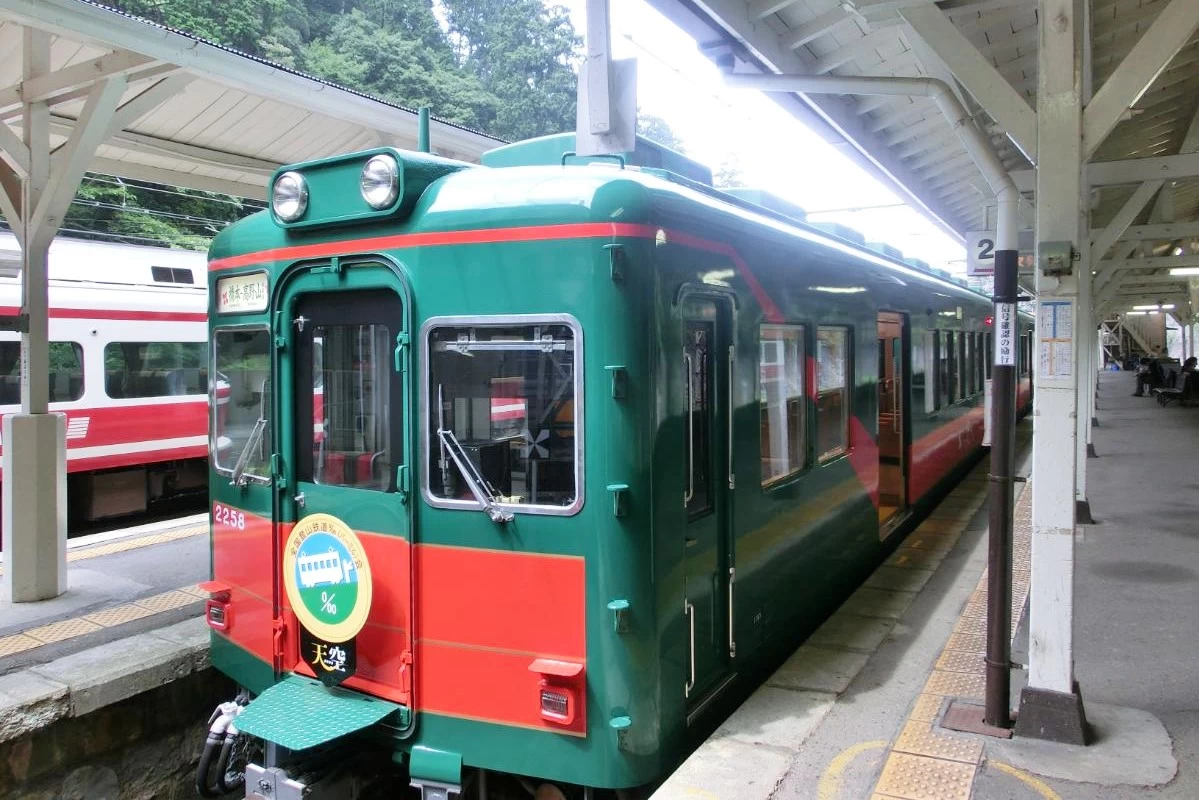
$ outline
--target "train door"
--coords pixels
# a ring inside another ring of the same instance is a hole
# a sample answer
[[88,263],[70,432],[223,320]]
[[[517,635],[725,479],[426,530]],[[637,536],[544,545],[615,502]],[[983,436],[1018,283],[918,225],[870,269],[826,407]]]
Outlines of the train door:
[[279,498],[281,598],[296,622],[297,643],[289,645],[295,663],[282,669],[311,675],[330,685],[341,684],[411,708],[412,668],[412,510],[408,484],[412,449],[407,368],[409,321],[403,289],[395,272],[382,264],[368,262],[351,266],[323,265],[301,273],[289,283],[276,324],[277,339],[286,342],[279,357],[278,396],[283,440],[280,450],[286,490]]
[[900,313],[883,311],[878,313],[878,351],[879,357],[878,392],[878,441],[879,463],[878,512],[881,535],[886,536],[907,510],[907,397],[904,359],[906,335],[906,318]]
[[688,642],[688,666],[684,691],[689,709],[694,709],[721,687],[728,673],[733,652],[733,581],[730,527],[733,474],[730,458],[731,430],[731,375],[735,354],[732,336],[732,305],[727,299],[705,295],[689,295],[682,302],[682,409],[684,413],[684,528],[684,620]]

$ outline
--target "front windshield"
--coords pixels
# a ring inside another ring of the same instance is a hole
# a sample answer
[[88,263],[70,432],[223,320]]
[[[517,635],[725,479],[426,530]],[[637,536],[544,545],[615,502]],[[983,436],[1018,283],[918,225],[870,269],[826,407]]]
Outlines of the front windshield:
[[451,434],[501,504],[565,509],[574,505],[577,497],[577,451],[576,374],[577,342],[573,329],[565,324],[531,323],[434,327],[429,333],[429,418],[427,422],[430,488],[434,497],[455,500],[475,500],[470,484],[456,467],[441,430]]
[[[269,478],[269,460],[271,449],[269,417],[270,413],[269,352],[270,338],[266,329],[242,329],[215,330],[213,337],[214,361],[215,368],[210,387],[213,414],[212,437],[212,456],[215,469],[230,475],[245,452],[244,476],[262,479]],[[256,425],[262,429],[258,436],[253,435]]]

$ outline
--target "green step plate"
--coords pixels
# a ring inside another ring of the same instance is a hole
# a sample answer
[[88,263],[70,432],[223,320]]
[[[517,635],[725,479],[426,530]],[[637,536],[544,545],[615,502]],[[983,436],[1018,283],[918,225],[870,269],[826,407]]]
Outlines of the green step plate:
[[317,681],[292,674],[268,689],[251,702],[237,719],[236,724],[240,731],[273,742],[290,750],[302,750],[331,741],[368,727],[403,708],[399,705],[340,688],[327,688]]

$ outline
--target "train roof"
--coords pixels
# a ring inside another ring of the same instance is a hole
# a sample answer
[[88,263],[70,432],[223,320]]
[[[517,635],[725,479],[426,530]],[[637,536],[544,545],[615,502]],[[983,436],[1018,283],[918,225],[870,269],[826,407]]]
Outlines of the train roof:
[[[646,218],[651,203],[668,196],[740,218],[748,224],[764,225],[802,238],[817,247],[829,248],[878,267],[917,278],[973,302],[990,302],[990,297],[920,260],[905,258],[898,249],[867,241],[847,227],[807,223],[800,208],[755,190],[719,191],[704,180],[711,173],[693,172],[698,180],[665,168],[696,163],[649,141],[619,159],[600,158],[576,159],[562,152],[565,137],[546,137],[503,147],[485,157],[483,166],[462,165],[431,182],[407,214],[356,215],[350,225],[331,218],[329,226],[287,230],[273,223],[269,212],[260,212],[229,227],[214,239],[209,255],[212,260],[306,242],[363,239],[361,224],[370,223],[372,236],[408,232],[433,232],[595,221],[598,209],[610,207],[628,222]],[[287,170],[311,167],[327,171],[360,162],[378,150],[282,169]],[[417,166],[429,156],[390,150],[402,161],[410,155]],[[644,159],[665,166],[643,166],[634,162]],[[361,163],[352,170],[354,193]],[[348,195],[338,189],[342,201]]]
[[[51,281],[63,281],[170,288],[207,289],[206,262],[204,252],[163,247],[153,247],[62,237],[56,237],[50,245],[48,269]],[[8,232],[0,232],[0,281],[16,281],[20,278],[21,252],[15,236]]]

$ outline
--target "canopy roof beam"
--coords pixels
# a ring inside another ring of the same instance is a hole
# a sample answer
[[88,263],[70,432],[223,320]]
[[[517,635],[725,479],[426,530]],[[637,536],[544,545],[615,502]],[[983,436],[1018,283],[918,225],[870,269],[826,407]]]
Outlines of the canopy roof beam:
[[1173,58],[1187,43],[1199,25],[1199,4],[1193,0],[1171,0],[1095,94],[1084,110],[1083,121],[1083,159],[1089,159],[1120,121],[1123,116],[1139,99],[1165,69]]

